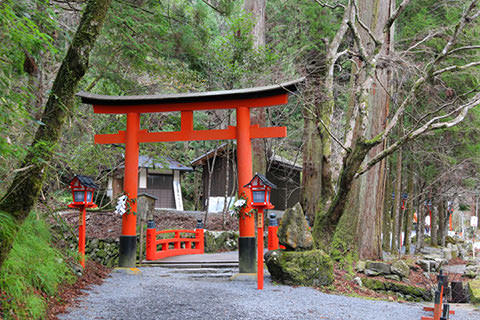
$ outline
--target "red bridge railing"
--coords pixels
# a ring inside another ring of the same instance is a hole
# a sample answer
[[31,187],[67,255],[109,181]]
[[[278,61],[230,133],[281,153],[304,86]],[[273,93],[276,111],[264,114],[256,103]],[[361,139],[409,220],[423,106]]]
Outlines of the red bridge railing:
[[[156,260],[172,256],[194,254],[204,254],[204,229],[185,230],[181,229],[177,230],[166,230],[158,231],[154,228],[147,228],[146,251],[146,260]],[[157,239],[157,236],[161,234],[169,234],[171,233],[175,234],[173,238],[163,239]],[[193,234],[195,237],[180,237],[185,234]]]

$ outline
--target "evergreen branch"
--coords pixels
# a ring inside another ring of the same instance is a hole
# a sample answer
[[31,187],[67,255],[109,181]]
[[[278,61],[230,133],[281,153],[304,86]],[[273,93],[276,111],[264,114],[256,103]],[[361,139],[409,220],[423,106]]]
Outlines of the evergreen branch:
[[222,15],[226,15],[228,13],[224,11],[222,11],[216,7],[212,5],[209,1],[205,0],[200,0],[215,11]]

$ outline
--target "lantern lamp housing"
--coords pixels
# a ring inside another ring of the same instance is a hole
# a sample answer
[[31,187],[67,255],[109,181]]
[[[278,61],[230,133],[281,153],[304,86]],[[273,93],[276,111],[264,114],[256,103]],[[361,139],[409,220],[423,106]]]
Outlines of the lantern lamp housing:
[[99,187],[94,183],[92,179],[86,176],[77,175],[70,181],[70,187],[72,192],[73,202],[68,207],[78,207],[82,206],[89,207],[97,207],[93,202],[94,191]]
[[276,188],[276,185],[271,182],[264,176],[260,174],[256,173],[250,182],[243,187],[250,188],[252,195],[251,206],[255,207],[259,207],[272,210],[273,206],[270,201],[271,190]]

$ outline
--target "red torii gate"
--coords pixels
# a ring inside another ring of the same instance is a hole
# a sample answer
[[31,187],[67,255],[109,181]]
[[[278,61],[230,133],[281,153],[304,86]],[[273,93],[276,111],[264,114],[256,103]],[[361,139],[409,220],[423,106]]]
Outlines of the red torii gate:
[[[262,127],[250,124],[250,108],[271,106],[284,104],[288,103],[288,94],[296,91],[299,84],[304,78],[278,85],[245,89],[196,93],[135,96],[107,96],[81,92],[77,94],[81,99],[82,103],[93,105],[94,113],[113,114],[127,114],[127,129],[116,134],[101,134],[95,135],[95,143],[100,144],[125,143],[125,165],[124,188],[130,199],[136,199],[138,187],[138,169],[139,143],[205,140],[218,140],[237,139],[238,180],[239,194],[245,193],[249,197],[249,189],[243,187],[252,179],[252,162],[251,139],[258,138],[286,137],[286,127]],[[255,229],[254,216],[239,219],[239,269],[240,273],[256,273]],[[226,129],[208,130],[193,130],[193,111],[214,109],[236,109],[237,126],[230,126]],[[120,237],[120,250],[119,267],[134,267],[136,262],[136,216],[132,214],[124,214],[122,220],[122,233]],[[140,129],[140,113],[173,112],[181,112],[181,130],[172,132],[150,132]],[[131,206],[132,211],[136,212],[136,201]],[[248,212],[251,208],[244,209]]]

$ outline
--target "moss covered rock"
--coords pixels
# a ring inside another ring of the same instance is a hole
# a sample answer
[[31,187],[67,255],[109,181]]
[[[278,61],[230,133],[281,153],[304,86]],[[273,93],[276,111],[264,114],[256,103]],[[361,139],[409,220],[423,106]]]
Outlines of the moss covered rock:
[[431,293],[429,290],[422,288],[405,284],[398,283],[387,281],[383,281],[378,279],[368,278],[363,278],[362,282],[364,286],[375,291],[395,292],[397,295],[408,296],[412,297],[411,301],[419,299],[426,301],[430,301],[432,298]]
[[366,265],[366,269],[368,269],[380,274],[384,275],[391,274],[391,265],[387,263],[379,261],[368,261]]
[[294,207],[286,210],[282,218],[278,231],[279,243],[285,246],[287,250],[292,250],[296,251],[309,250],[313,249],[314,242],[307,220],[306,220],[301,206],[298,202]]
[[474,304],[480,304],[480,280],[473,280],[468,283],[468,285],[470,296],[470,302]]
[[229,231],[205,231],[205,252],[212,253],[222,251],[230,251],[238,249],[238,240],[239,236],[237,232]]
[[267,267],[274,281],[290,285],[315,286],[323,286],[330,285],[333,281],[333,264],[330,257],[323,250],[300,251],[290,251],[277,250],[267,252],[265,259]]
[[391,268],[392,273],[401,277],[402,278],[407,278],[409,275],[410,269],[408,265],[402,260],[397,260],[392,263]]

